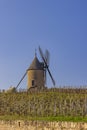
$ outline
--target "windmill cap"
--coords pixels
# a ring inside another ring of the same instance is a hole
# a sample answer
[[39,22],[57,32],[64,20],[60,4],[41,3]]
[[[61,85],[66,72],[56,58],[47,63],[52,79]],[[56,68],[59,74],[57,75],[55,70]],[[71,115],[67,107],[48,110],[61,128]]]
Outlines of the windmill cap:
[[44,69],[44,65],[41,61],[40,63],[38,59],[35,55],[35,57],[30,66],[28,69],[29,70],[43,70]]

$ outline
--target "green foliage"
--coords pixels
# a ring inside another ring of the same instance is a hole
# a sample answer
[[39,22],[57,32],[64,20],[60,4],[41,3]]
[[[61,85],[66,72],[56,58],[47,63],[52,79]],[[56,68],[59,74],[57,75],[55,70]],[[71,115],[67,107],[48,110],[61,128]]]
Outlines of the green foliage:
[[51,89],[46,91],[40,92],[33,92],[31,93],[27,92],[9,93],[0,93],[0,119],[9,117],[15,118],[15,119],[20,117],[21,118],[25,117],[29,119],[34,119],[39,118],[37,119],[60,120],[74,120],[78,121],[78,119],[81,120],[83,120],[82,119],[87,121],[87,117],[86,119],[87,113],[87,92],[82,90],[82,91],[73,90],[69,90],[55,89],[56,90]]
[[60,116],[54,117],[50,116],[46,117],[35,117],[25,116],[11,115],[3,115],[5,116],[0,116],[0,120],[8,121],[19,120],[23,120],[27,121],[25,120],[30,121],[28,120],[33,121],[52,121],[50,122],[57,121],[64,121],[71,122],[69,121],[74,122],[87,122],[87,117],[82,118],[84,117],[78,117],[64,116]]

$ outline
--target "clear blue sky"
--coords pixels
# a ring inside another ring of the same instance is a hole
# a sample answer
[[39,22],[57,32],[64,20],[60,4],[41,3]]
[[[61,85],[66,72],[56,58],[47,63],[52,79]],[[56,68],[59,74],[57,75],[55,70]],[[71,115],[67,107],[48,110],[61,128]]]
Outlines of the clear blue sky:
[[[56,86],[67,86],[71,85],[74,86],[87,85],[87,0],[0,0],[0,89],[7,89],[10,85],[16,86],[22,76],[31,63],[34,57],[35,49],[36,47],[37,51],[37,55],[40,60],[38,49],[39,44],[43,50],[48,49],[50,52],[50,69],[54,78],[56,82]],[[49,77],[48,78],[48,86],[51,87],[52,83]],[[26,87],[27,86],[26,79],[25,80],[22,86]]]

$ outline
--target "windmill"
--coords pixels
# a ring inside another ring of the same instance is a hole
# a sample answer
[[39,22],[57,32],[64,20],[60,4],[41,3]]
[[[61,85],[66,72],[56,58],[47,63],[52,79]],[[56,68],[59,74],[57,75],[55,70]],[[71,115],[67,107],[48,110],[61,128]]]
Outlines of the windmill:
[[39,61],[36,55],[36,51],[35,53],[35,57],[31,64],[24,74],[21,79],[18,83],[16,87],[12,87],[8,90],[11,92],[14,92],[14,89],[16,91],[19,86],[27,74],[28,83],[26,84],[28,84],[27,89],[29,89],[33,87],[34,89],[37,85],[38,88],[38,86],[43,87],[46,85],[47,77],[47,71],[52,81],[54,87],[55,85],[55,80],[54,80],[49,68],[49,55],[50,57],[49,52],[48,50],[45,51],[45,55],[44,55],[42,50],[39,45],[39,49],[38,47],[40,55],[42,59],[42,62]]

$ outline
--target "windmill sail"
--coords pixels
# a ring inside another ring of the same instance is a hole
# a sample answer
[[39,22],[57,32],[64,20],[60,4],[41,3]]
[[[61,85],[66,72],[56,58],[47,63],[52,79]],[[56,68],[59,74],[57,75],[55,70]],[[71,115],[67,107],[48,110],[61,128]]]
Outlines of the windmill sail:
[[48,66],[49,66],[49,59],[50,55],[48,50],[46,50],[45,53],[45,60]]
[[45,67],[47,70],[49,74],[53,84],[55,87],[55,80],[54,80],[52,75],[50,71],[47,63],[45,58],[44,57],[43,53],[39,45],[39,51],[45,65]]

